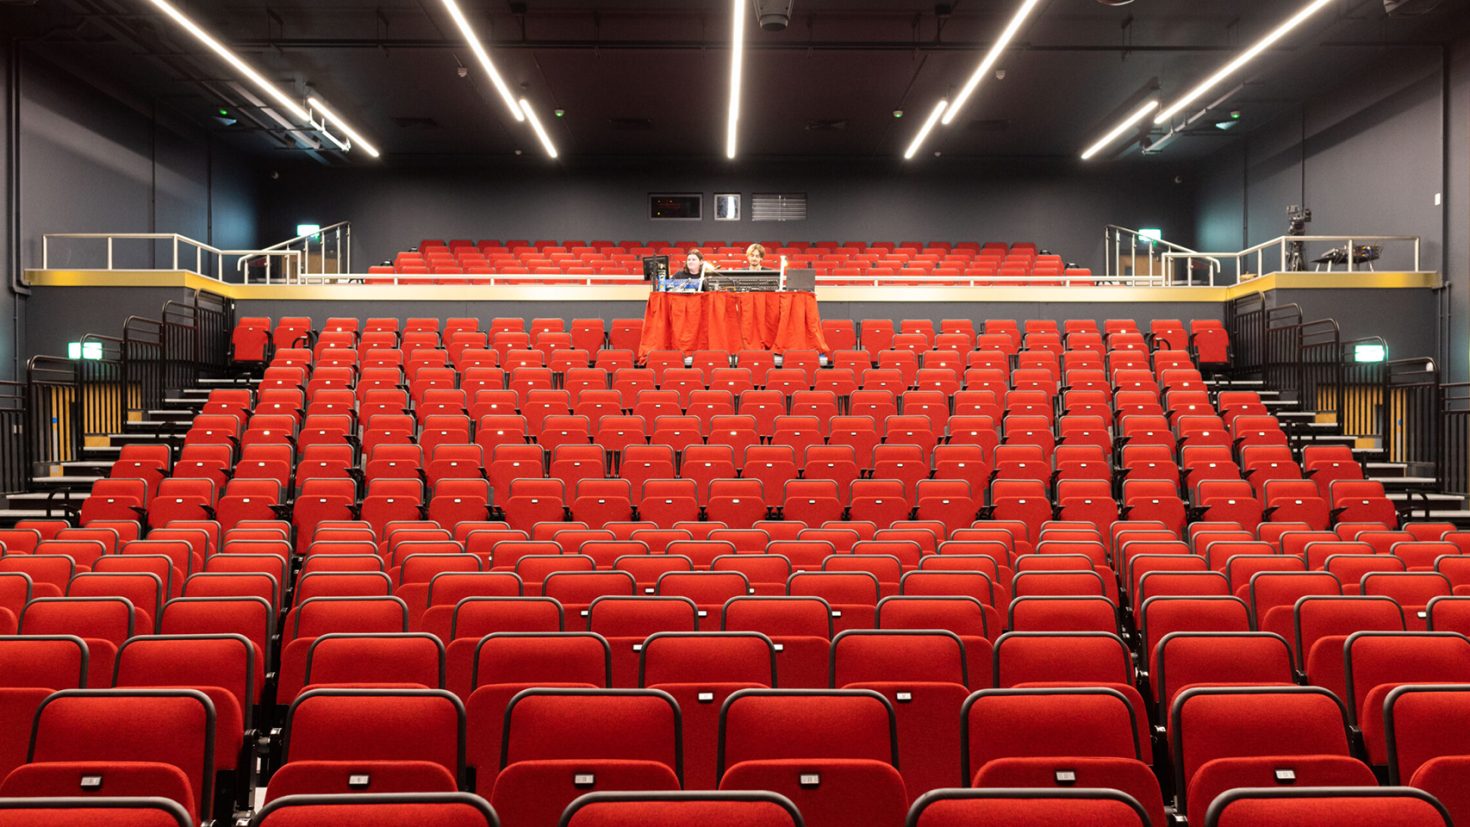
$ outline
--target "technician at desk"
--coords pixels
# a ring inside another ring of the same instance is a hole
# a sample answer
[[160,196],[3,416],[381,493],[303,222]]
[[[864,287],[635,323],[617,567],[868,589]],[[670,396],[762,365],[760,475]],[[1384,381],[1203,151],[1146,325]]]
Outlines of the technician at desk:
[[747,269],[754,271],[770,269],[764,265],[765,249],[760,243],[752,243],[746,248],[745,255],[747,263]]
[[668,292],[700,292],[704,290],[706,274],[717,272],[717,268],[706,261],[701,251],[697,249],[691,249],[686,253],[684,268],[676,272],[670,273],[668,277]]

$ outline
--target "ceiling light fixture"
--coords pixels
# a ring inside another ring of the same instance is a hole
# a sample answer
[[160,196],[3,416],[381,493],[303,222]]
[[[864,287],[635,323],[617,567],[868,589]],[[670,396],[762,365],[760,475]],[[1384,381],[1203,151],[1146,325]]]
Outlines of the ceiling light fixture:
[[375,158],[380,157],[380,151],[353,129],[317,98],[308,96],[308,105],[323,116],[322,133],[337,142],[328,129],[328,125],[333,126],[343,132],[352,143],[352,146],[359,146],[370,155]]
[[739,121],[743,63],[745,12],[746,0],[732,0],[732,43],[726,149],[727,158],[732,159],[736,157],[738,119]]
[[1152,98],[1141,106],[1115,127],[1081,153],[1081,160],[1088,160],[1111,144],[1146,117],[1151,112],[1159,106],[1158,100]]
[[519,102],[519,108],[524,113],[525,119],[529,121],[536,135],[550,158],[558,158],[558,152],[527,99],[521,98]]
[[946,110],[949,101],[941,99],[932,111],[903,155],[905,159],[912,159],[922,144]]
[[1241,53],[1154,117],[1154,124],[1164,123],[1256,57],[1334,0],[1314,0],[1249,48]]
[[1027,18],[1040,3],[1040,0],[1023,0],[1021,5],[996,41],[967,81],[944,116],[942,122],[946,125],[951,124],[958,112],[981,81],[991,70]]
[[517,121],[525,121],[526,118],[507,84],[492,62],[488,53],[455,0],[443,0],[443,4],[461,33],[475,57],[491,80],[497,91]]
[[246,77],[279,105],[300,121],[310,122],[310,115],[299,103],[232,52],[180,11],[164,0],[150,0],[157,8],[215,53],[238,72]]
[[[376,159],[381,153],[341,118],[314,97],[308,98],[308,104],[323,115],[323,123],[319,124],[313,119],[312,114],[295,99],[226,47],[191,19],[165,0],[151,0],[152,4],[208,48],[257,87],[267,96],[298,121],[312,125],[329,141],[345,152],[357,145]],[[344,142],[326,128],[327,120],[352,141],[351,145]],[[220,109],[221,118],[228,118],[228,110]]]

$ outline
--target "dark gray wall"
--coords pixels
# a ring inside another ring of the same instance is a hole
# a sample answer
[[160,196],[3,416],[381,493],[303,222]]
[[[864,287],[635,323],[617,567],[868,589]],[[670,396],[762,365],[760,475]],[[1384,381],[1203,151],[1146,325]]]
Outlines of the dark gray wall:
[[0,200],[0,214],[5,222],[0,227],[0,281],[5,282],[0,288],[0,327],[4,332],[0,336],[0,379],[14,379],[18,374],[20,353],[24,350],[25,333],[23,319],[19,318],[19,300],[10,287],[13,268],[11,238],[14,217],[10,199],[11,180],[15,172],[11,167],[10,152],[10,96],[13,92],[10,74],[10,47],[8,41],[0,41],[0,88],[4,93],[0,98],[0,139],[0,184],[4,185]]
[[[43,234],[67,232],[175,232],[223,248],[249,248],[259,245],[262,214],[260,174],[249,160],[201,129],[111,86],[106,79],[80,76],[31,49],[21,47],[20,67],[13,77],[7,60],[0,60],[6,94],[19,96],[19,251],[22,268],[40,267]],[[24,358],[37,353],[64,353],[65,344],[88,332],[116,335],[131,312],[156,319],[162,300],[147,306],[115,306],[107,293],[76,294],[75,301],[29,302],[10,293],[11,253],[0,236],[0,261],[4,262],[6,288],[0,288],[0,323],[8,333],[0,338],[0,379],[21,375]],[[54,267],[101,267],[104,247],[101,241],[54,242],[50,264]],[[117,267],[169,265],[168,244],[118,241],[114,263]],[[8,136],[9,130],[0,130],[0,149]],[[0,113],[2,127],[9,108]]]
[[1445,101],[1447,127],[1445,141],[1448,151],[1446,177],[1448,182],[1444,217],[1445,233],[1444,271],[1448,285],[1442,300],[1441,359],[1447,364],[1449,377],[1456,382],[1470,379],[1470,41],[1460,41],[1447,56],[1448,70]]
[[[280,180],[268,183],[271,238],[290,238],[297,223],[353,222],[354,269],[362,270],[430,238],[500,238],[716,240],[975,240],[1032,241],[1086,267],[1102,268],[1103,228],[1109,223],[1170,228],[1171,236],[1190,235],[1194,226],[1191,184],[1174,185],[1174,171],[1163,161],[1095,168],[1076,163],[976,164],[928,159],[909,166],[887,159],[842,164],[757,162],[711,165],[663,161],[579,167],[574,160],[558,166],[528,155],[509,165],[455,169],[282,169]],[[753,192],[805,192],[808,197],[808,219],[784,224],[749,221],[749,199]],[[646,198],[650,192],[704,192],[703,221],[651,221]],[[746,216],[739,222],[714,222],[710,193],[742,192]]]
[[68,342],[78,341],[88,333],[121,338],[127,317],[138,316],[152,320],[159,320],[162,307],[167,301],[190,302],[192,291],[182,288],[35,287],[24,304],[24,318],[27,324],[26,358],[36,355],[66,355]]
[[[1305,101],[1291,113],[1253,131],[1208,159],[1196,211],[1198,239],[1210,250],[1232,251],[1282,235],[1286,228],[1285,207],[1289,204],[1305,204],[1315,213],[1307,232],[1314,234],[1420,235],[1423,239],[1421,268],[1437,271],[1444,260],[1440,209],[1432,200],[1443,188],[1442,62],[1438,48],[1384,50],[1371,60],[1372,71]],[[1386,249],[1384,266],[1406,268],[1411,261]]]
[[[1315,213],[1307,232],[1318,234],[1420,235],[1423,239],[1421,268],[1444,272],[1447,285],[1440,306],[1420,306],[1408,325],[1436,332],[1421,352],[1399,352],[1405,356],[1438,354],[1448,379],[1462,380],[1470,376],[1470,305],[1465,294],[1470,293],[1470,41],[1462,40],[1442,51],[1434,46],[1392,49],[1375,54],[1364,72],[1301,104],[1296,110],[1242,137],[1202,163],[1196,210],[1196,237],[1204,250],[1237,250],[1284,234],[1284,207],[1303,203]],[[1379,269],[1406,268],[1410,263],[1406,252],[1394,253],[1387,247]],[[1362,317],[1365,308],[1342,307],[1343,319]],[[1372,328],[1372,307],[1360,322]],[[1384,319],[1381,325],[1392,328],[1401,321]],[[1442,193],[1442,205],[1434,204],[1435,193]]]
[[[40,55],[26,50],[22,59],[20,87],[22,235],[24,267],[40,267],[42,235],[63,232],[171,232],[226,248],[251,247],[259,242],[260,195],[254,166],[204,129],[181,121],[151,101],[135,99],[98,79],[81,77]],[[97,266],[102,242],[58,242],[52,246],[52,267]],[[165,246],[134,242],[115,246],[117,267],[169,264]]]

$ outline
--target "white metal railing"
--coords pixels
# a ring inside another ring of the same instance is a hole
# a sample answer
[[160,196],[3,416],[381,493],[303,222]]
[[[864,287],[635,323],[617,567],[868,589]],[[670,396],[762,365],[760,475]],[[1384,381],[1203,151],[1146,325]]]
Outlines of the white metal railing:
[[[1178,279],[1173,276],[1174,259],[1164,257],[1168,253],[1181,253],[1190,254],[1205,261],[1209,270],[1208,283],[1213,284],[1222,263],[1217,259],[1163,239],[1143,235],[1139,230],[1108,224],[1105,228],[1105,262],[1104,273],[1154,277],[1158,278],[1162,284],[1173,285],[1182,281],[1185,285],[1191,282],[1190,278]],[[1184,266],[1193,266],[1192,260]]]
[[[1354,266],[1354,247],[1360,242],[1400,242],[1408,244],[1412,251],[1411,272],[1421,272],[1421,241],[1420,236],[1390,235],[1284,235],[1236,252],[1165,252],[1162,257],[1171,262],[1183,260],[1185,268],[1192,267],[1194,259],[1234,260],[1236,282],[1271,272],[1289,272],[1304,271],[1309,260],[1305,251],[1306,244],[1323,242],[1344,245],[1347,251],[1346,272],[1362,269],[1360,261],[1358,268]],[[1215,270],[1211,270],[1210,285],[1214,284]],[[1253,270],[1248,268],[1253,259],[1255,266]],[[1273,270],[1267,270],[1268,263],[1275,266]]]
[[[601,285],[648,286],[642,275],[501,273],[493,274],[397,274],[393,273],[349,274],[344,273],[306,276],[272,283],[284,285],[415,285],[512,286],[552,286]],[[1017,276],[853,275],[817,275],[814,282],[819,286],[921,286],[925,285],[971,287],[1000,286],[1166,286],[1163,276],[1109,276],[1097,275]]]
[[[250,283],[253,275],[258,275],[267,283],[272,283],[275,278],[284,276],[289,284],[292,277],[299,279],[352,273],[351,260],[351,223],[342,221],[264,248],[257,254],[240,258],[236,265],[246,284]],[[300,253],[297,270],[293,273],[273,273],[273,266],[278,257],[277,253],[294,249]]]
[[[52,250],[54,242],[77,241],[103,241],[102,267],[65,264],[68,268],[101,270],[105,271],[151,269],[184,270],[223,282],[227,271],[226,260],[234,258],[238,269],[239,262],[259,256],[282,260],[281,271],[301,270],[301,254],[300,250],[245,250],[223,249],[174,233],[49,233],[42,236],[42,269],[52,269]],[[147,242],[149,246],[145,248],[148,254],[156,254],[159,242],[166,243],[166,258],[171,264],[166,268],[156,266],[117,265],[119,242]],[[97,259],[88,259],[89,264]]]

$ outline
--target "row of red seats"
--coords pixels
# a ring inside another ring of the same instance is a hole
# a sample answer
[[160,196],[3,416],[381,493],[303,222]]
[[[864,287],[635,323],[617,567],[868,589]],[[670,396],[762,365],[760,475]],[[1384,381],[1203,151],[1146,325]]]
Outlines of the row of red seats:
[[[1104,827],[1149,827],[1148,813],[1132,798],[1113,790],[1073,789],[953,789],[938,791],[914,803],[909,822],[913,827],[953,827],[981,823],[1024,824],[1078,822]],[[1330,787],[1307,790],[1233,790],[1221,797],[1221,806],[1205,821],[1208,827],[1245,822],[1258,827],[1299,827],[1319,819],[1338,824],[1353,816],[1401,827],[1448,827],[1443,805],[1417,789],[1400,787],[1371,789]],[[801,827],[805,824],[794,804],[775,793],[729,792],[711,794],[667,792],[589,793],[572,801],[561,823],[566,827],[638,827],[653,823],[694,823],[756,827]],[[432,823],[441,827],[499,827],[500,822],[487,802],[475,796],[443,793],[292,797],[276,801],[251,822],[252,827],[299,827],[337,818],[360,827],[392,827],[403,824]],[[15,827],[51,826],[58,819],[101,817],[118,827],[188,827],[187,814],[167,800],[62,798],[17,799],[8,803],[7,821]]]
[[[438,319],[408,319],[400,335],[397,318],[369,318],[360,331],[358,319],[329,318],[319,334],[308,317],[283,317],[272,330],[269,317],[243,317],[232,332],[233,359],[242,362],[266,362],[270,348],[294,347],[314,342],[320,335],[351,334],[337,345],[366,350],[373,346],[405,349],[449,345],[454,335],[480,333],[478,319],[448,319],[441,340]],[[871,353],[894,348],[895,335],[924,336],[904,349],[998,350],[1012,355],[1022,348],[1022,330],[1014,321],[988,320],[979,334],[970,320],[941,320],[937,329],[932,320],[902,320],[896,327],[891,320],[862,320],[861,339],[853,320],[829,319],[822,321],[825,339],[834,350],[863,349]],[[569,327],[562,319],[534,319],[528,332],[523,318],[495,318],[485,332],[489,342],[502,333],[530,334],[521,343],[521,349],[530,349],[534,338],[548,334],[567,334],[566,346],[594,353],[605,346],[636,351],[641,333],[642,319],[614,319],[610,333],[601,319],[573,319]],[[1163,349],[1195,349],[1202,364],[1228,363],[1228,334],[1217,320],[1193,320],[1188,327],[1178,320],[1154,320],[1149,334]],[[1069,320],[1060,327],[1052,320],[1029,320],[1023,331],[1029,336],[1037,333],[1033,349],[1061,350],[1064,335],[1069,343],[1073,334],[1082,334],[1077,343],[1087,342],[1086,336],[1138,334],[1136,323],[1124,320],[1105,320],[1101,331],[1094,320]],[[559,343],[548,339],[548,351]]]
[[[273,767],[265,800],[378,788],[419,792],[474,791],[489,799],[509,825],[552,825],[572,799],[588,790],[763,790],[783,793],[816,825],[897,825],[920,794],[970,781],[977,787],[1049,787],[1058,781],[1126,792],[1155,825],[1167,820],[1161,791],[1127,697],[1111,686],[1020,686],[971,692],[964,686],[963,642],[944,633],[866,633],[839,635],[832,648],[839,689],[800,692],[764,688],[774,683],[774,643],[761,634],[650,636],[642,666],[645,689],[606,690],[606,643],[596,636],[573,633],[486,637],[486,678],[466,703],[436,689],[310,689],[291,702],[279,765]],[[0,794],[51,795],[64,790],[79,766],[114,778],[110,792],[159,794],[185,807],[195,819],[212,810],[220,750],[216,735],[236,737],[240,682],[249,687],[240,640],[135,638],[123,655],[144,676],[190,664],[174,690],[8,690],[18,706],[36,699],[30,755],[0,782]],[[1324,689],[1238,680],[1235,686],[1195,685],[1175,695],[1167,750],[1178,776],[1173,810],[1194,824],[1205,824],[1203,808],[1231,789],[1285,783],[1374,787],[1377,779],[1352,742],[1352,719]],[[1443,728],[1470,715],[1470,693],[1462,686],[1397,684],[1411,672],[1463,675],[1470,658],[1470,641],[1458,635],[1356,634],[1348,640],[1356,675],[1373,676],[1396,751],[1389,772],[1429,787],[1458,813],[1465,804],[1460,782],[1470,760]],[[0,643],[19,663],[46,656],[53,682],[64,682],[69,643],[14,638]],[[1174,639],[1198,653],[1212,645],[1251,658],[1250,644],[1266,638],[1181,636]],[[415,671],[385,662],[414,638],[387,637],[399,650],[364,644],[345,652],[393,671]],[[563,677],[554,688],[526,678],[550,670]],[[236,685],[205,692],[191,687],[202,679]],[[95,746],[96,731],[108,731],[110,748]],[[372,738],[360,737],[363,721],[372,721]]]
[[[1197,605],[1189,607],[1181,606],[1179,608],[1184,611],[1184,614],[1189,617],[1198,617],[1210,613],[1201,612],[1199,607]],[[1160,621],[1156,618],[1150,618],[1145,621],[1147,623],[1151,623],[1153,628],[1157,631]],[[1235,558],[1227,559],[1227,565],[1238,561],[1238,554]],[[1249,629],[1249,626],[1244,627]]]

